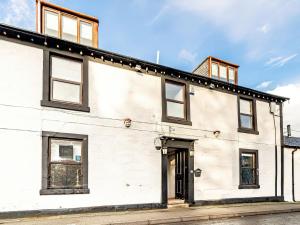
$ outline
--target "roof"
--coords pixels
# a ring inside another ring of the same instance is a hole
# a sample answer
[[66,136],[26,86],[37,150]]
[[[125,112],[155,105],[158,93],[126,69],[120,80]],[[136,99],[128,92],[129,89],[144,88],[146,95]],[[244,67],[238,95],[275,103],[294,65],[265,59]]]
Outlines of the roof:
[[285,147],[294,148],[300,148],[300,137],[292,137],[284,136],[284,145]]
[[228,93],[245,95],[250,96],[266,101],[283,102],[289,99],[285,97],[270,94],[245,87],[218,80],[184,71],[158,64],[146,61],[99,49],[60,39],[35,32],[3,24],[0,23],[0,39],[11,40],[23,44],[41,48],[50,48],[82,55],[100,59],[104,62],[111,62],[114,64],[119,64],[126,68],[132,68],[138,65],[143,73],[153,73],[156,75],[175,78],[181,80],[189,81],[192,84],[212,89],[216,91],[226,92]]
[[[82,18],[93,21],[97,23],[99,23],[99,21],[97,17],[92,16],[79,12],[66,8],[59,6],[44,0],[40,0],[40,4],[43,6],[49,7],[55,9],[59,11],[62,11],[70,14],[75,15]],[[37,1],[39,0],[35,0]]]

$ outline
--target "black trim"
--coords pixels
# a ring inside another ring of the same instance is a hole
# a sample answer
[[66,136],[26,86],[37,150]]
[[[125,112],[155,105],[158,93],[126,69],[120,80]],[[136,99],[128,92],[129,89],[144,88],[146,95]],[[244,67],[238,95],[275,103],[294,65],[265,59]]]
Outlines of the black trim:
[[[172,148],[186,149],[188,152],[188,158],[189,156],[188,165],[188,169],[187,167],[188,174],[186,186],[186,190],[188,190],[188,191],[185,196],[185,199],[188,204],[194,204],[194,173],[190,173],[190,171],[194,171],[194,155],[191,154],[191,151],[194,151],[194,143],[195,139],[180,139],[182,138],[177,139],[174,137],[168,137],[164,136],[166,137],[162,137],[162,148]],[[161,171],[162,177],[162,192],[161,203],[163,204],[167,204],[168,202],[168,184],[167,186],[168,180],[167,174],[168,164],[168,156],[169,155],[161,153],[162,157],[162,167]],[[168,153],[171,150],[167,149]]]
[[[258,189],[260,188],[259,181],[259,155],[258,150],[249,149],[245,149],[241,148],[239,150],[239,184],[238,188],[241,189]],[[243,153],[255,154],[255,158],[256,180],[255,178],[256,184],[252,184],[250,185],[246,184],[242,184],[242,173],[241,169],[242,161],[242,157],[241,157]]]
[[[88,105],[88,95],[89,91],[88,86],[88,61],[87,57],[84,57],[56,50],[47,51],[49,50],[44,50],[43,55],[43,98],[41,101],[41,106],[42,106],[65,109],[86,112],[90,112],[90,109]],[[50,86],[51,56],[53,55],[65,58],[82,62],[82,90],[81,96],[82,100],[82,104],[76,104],[51,100],[50,96],[51,94]]]
[[27,217],[34,217],[42,216],[61,215],[71,214],[84,213],[106,212],[126,211],[131,210],[141,210],[158,209],[162,209],[167,208],[167,205],[162,204],[158,203],[146,203],[144,204],[139,204],[117,205],[102,206],[88,207],[73,208],[55,209],[46,209],[38,210],[18,211],[0,212],[0,219],[16,218]]
[[13,41],[19,43],[44,49],[49,48],[62,50],[67,52],[71,52],[76,54],[80,54],[91,57],[91,59],[96,58],[100,59],[104,62],[111,62],[122,65],[125,68],[131,68],[137,65],[141,65],[143,73],[152,73],[160,76],[173,77],[180,80],[188,81],[194,85],[198,85],[203,87],[210,88],[210,84],[214,84],[214,89],[223,92],[248,95],[253,96],[263,101],[277,101],[282,102],[288,100],[289,98],[274,95],[262,92],[245,87],[236,85],[202,76],[168,67],[118,54],[103,50],[94,48],[60,39],[53,37],[22,29],[2,24],[0,24],[0,35],[1,39]]
[[214,200],[196,200],[195,202],[195,206],[214,205],[230,204],[243,203],[248,203],[267,202],[283,202],[284,200],[282,197],[270,196],[266,197],[261,197],[243,198],[233,198]]
[[[75,194],[89,194],[90,192],[88,186],[88,136],[80,134],[60,133],[56,132],[42,131],[42,187],[40,191],[40,195],[52,195]],[[82,188],[68,188],[64,189],[54,188],[48,188],[49,169],[48,169],[50,138],[54,138],[69,139],[78,140],[82,141],[82,151],[81,155],[82,165],[83,183]]]

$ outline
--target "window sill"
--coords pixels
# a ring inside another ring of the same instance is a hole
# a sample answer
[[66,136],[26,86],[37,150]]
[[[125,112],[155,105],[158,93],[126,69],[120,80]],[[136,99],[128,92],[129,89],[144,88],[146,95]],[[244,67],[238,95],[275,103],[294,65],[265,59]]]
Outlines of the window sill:
[[192,122],[188,120],[180,119],[172,118],[168,117],[164,117],[163,119],[162,117],[162,122],[173,123],[179,124],[192,126]]
[[238,128],[238,132],[242,133],[246,133],[250,134],[259,135],[259,132],[256,130],[244,128]]
[[259,189],[260,187],[260,185],[239,185],[239,187],[237,188],[242,189]]
[[90,107],[85,106],[81,105],[71,104],[59,102],[45,100],[41,100],[41,106],[51,107],[56,108],[64,109],[77,111],[90,112]]
[[74,188],[75,189],[41,189],[40,191],[40,195],[57,195],[74,194],[89,194],[90,192],[91,191],[87,188],[82,189],[78,189]]

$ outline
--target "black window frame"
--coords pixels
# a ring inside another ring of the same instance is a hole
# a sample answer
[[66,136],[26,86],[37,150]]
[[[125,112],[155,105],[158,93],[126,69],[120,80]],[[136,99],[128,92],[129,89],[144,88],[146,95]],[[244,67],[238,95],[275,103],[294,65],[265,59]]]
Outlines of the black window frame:
[[[162,122],[175,123],[185,125],[192,125],[190,114],[190,100],[189,87],[189,83],[180,81],[176,80],[178,79],[166,78],[162,77],[161,79],[162,83],[161,82],[162,90]],[[169,83],[184,86],[184,102],[183,100],[184,108],[184,118],[174,117],[168,116],[167,113],[167,101],[172,101],[173,103],[173,100],[167,99],[166,96],[166,83]]]
[[[259,154],[258,150],[250,149],[240,149],[239,152],[239,189],[258,189],[260,188],[259,181]],[[254,184],[242,184],[242,155],[243,153],[248,154],[253,154],[255,157],[255,168],[254,168],[256,172],[255,175],[256,175],[255,179],[256,183]]]
[[[56,50],[51,50],[51,51],[44,49],[43,56],[43,98],[41,101],[41,106],[51,107],[77,111],[90,112],[89,102],[88,92],[89,94],[88,85],[88,58],[85,56],[81,56]],[[81,104],[62,101],[52,100],[52,93],[51,89],[52,89],[51,66],[51,57],[53,56],[71,60],[76,61],[82,62],[82,71],[81,94]]]
[[[259,133],[258,129],[257,128],[257,120],[256,103],[256,99],[252,97],[248,96],[239,96],[237,97],[238,113],[238,132],[245,133],[253,134],[258,135]],[[252,104],[252,128],[248,128],[244,127],[241,126],[241,115],[242,115],[240,111],[240,101],[243,100],[250,101]]]
[[[87,194],[90,192],[88,186],[88,136],[80,134],[63,133],[44,131],[42,133],[42,187],[40,191],[40,195],[48,195],[71,194]],[[82,142],[81,158],[82,182],[82,186],[78,188],[73,187],[61,188],[56,188],[50,187],[49,183],[50,173],[49,165],[50,163],[51,139],[69,140],[80,141]]]

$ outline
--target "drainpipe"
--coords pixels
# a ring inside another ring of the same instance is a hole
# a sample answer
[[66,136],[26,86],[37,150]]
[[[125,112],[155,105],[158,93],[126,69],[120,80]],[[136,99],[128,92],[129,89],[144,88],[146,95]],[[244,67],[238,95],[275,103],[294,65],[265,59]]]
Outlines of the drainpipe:
[[293,202],[296,202],[295,197],[295,181],[294,174],[295,176],[294,163],[294,155],[296,151],[298,151],[297,147],[296,150],[295,148],[292,152],[292,194]]
[[270,106],[270,110],[273,115],[274,131],[274,135],[275,151],[275,195],[277,198],[278,194],[277,188],[278,178],[278,156],[277,139],[277,130],[275,118],[275,111],[272,111],[271,107],[271,103]]

